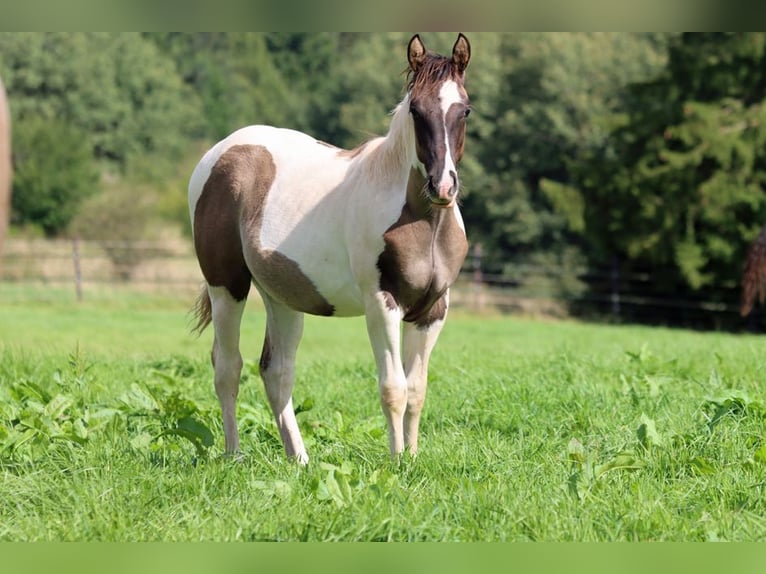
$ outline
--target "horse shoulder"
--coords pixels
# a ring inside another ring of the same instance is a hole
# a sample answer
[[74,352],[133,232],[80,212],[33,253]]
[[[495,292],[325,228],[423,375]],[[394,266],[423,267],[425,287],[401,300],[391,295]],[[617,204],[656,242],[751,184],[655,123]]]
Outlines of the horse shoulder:
[[462,267],[468,252],[468,242],[460,213],[456,205],[452,211],[451,216],[446,217],[442,225],[437,227],[434,253],[436,259],[435,268],[444,274],[440,279],[444,283],[451,285],[456,279]]

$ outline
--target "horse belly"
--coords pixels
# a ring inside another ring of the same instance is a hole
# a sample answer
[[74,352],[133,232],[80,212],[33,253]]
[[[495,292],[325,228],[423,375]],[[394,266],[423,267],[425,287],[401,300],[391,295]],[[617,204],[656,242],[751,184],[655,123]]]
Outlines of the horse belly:
[[[344,246],[326,238],[307,239],[299,249],[289,244],[278,246],[275,251],[296,264],[295,270],[332,308],[332,313],[317,313],[313,308],[306,308],[304,297],[308,288],[305,288],[291,296],[289,290],[283,289],[277,296],[290,307],[307,313],[337,316],[355,316],[365,313],[360,289],[349,267]],[[272,266],[256,271],[257,275],[268,274],[273,278],[279,271]],[[295,282],[295,277],[287,276],[284,280]]]

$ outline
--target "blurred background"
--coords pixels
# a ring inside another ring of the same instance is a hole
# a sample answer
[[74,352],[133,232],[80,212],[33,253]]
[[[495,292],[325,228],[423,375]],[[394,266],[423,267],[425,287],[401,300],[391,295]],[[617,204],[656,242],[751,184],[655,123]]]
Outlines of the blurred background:
[[[453,305],[477,311],[728,330],[762,330],[766,321],[759,306],[746,318],[739,317],[739,287],[746,250],[766,222],[766,33],[468,33],[473,50],[466,81],[473,109],[461,172],[463,215],[472,248],[453,296]],[[59,297],[81,300],[122,289],[176,293],[191,300],[202,279],[192,251],[186,195],[188,176],[209,145],[243,125],[265,123],[299,130],[346,148],[387,131],[389,114],[404,94],[408,33],[0,33],[0,73],[10,111],[13,177],[9,227],[0,266],[0,298],[10,302]],[[427,48],[442,53],[450,52],[456,33],[422,33]]]

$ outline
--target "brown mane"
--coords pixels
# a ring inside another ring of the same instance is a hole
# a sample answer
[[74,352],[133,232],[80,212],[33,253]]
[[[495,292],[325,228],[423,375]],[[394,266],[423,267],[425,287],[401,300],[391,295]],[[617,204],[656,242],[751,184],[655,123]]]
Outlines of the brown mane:
[[463,75],[455,64],[452,58],[444,56],[428,51],[423,62],[415,73],[410,69],[408,75],[408,90],[412,93],[424,92],[427,93],[440,85],[443,81],[453,80],[462,85]]

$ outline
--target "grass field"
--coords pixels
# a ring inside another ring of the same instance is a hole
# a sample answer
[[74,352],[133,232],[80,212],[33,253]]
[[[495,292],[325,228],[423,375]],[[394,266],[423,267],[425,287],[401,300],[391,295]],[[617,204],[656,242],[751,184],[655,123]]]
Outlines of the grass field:
[[305,470],[286,462],[256,369],[266,317],[256,303],[250,306],[243,325],[243,355],[247,357],[238,410],[245,458],[240,463],[221,458],[223,439],[208,357],[212,331],[194,339],[187,331],[189,297],[179,301],[138,295],[96,298],[76,306],[67,292],[35,303],[0,292],[0,364],[0,540],[195,541],[199,540],[594,541],[633,540],[766,540],[766,392],[766,341],[758,337],[627,326],[608,326],[452,314],[434,353],[419,456],[396,464],[387,454],[386,430],[377,395],[374,369],[363,321],[308,318],[299,357],[295,401],[311,461]]

